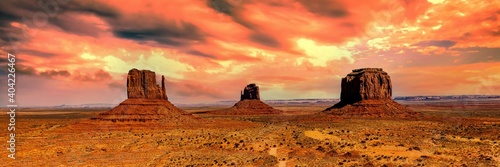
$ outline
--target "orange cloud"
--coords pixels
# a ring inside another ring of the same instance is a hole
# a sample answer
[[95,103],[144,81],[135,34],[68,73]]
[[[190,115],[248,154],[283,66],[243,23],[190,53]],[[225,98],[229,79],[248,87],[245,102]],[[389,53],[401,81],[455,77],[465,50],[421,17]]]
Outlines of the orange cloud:
[[[39,96],[26,94],[18,97],[37,105],[50,105],[58,103],[89,103],[97,100],[112,102],[123,99],[124,75],[132,68],[149,69],[167,77],[169,97],[173,102],[192,103],[237,99],[238,93],[245,84],[254,82],[262,86],[263,99],[293,98],[338,97],[340,89],[340,79],[355,68],[370,67],[383,67],[394,79],[396,95],[454,94],[498,94],[498,77],[495,73],[499,61],[500,41],[499,2],[494,1],[406,0],[389,1],[381,0],[363,2],[339,0],[304,1],[300,0],[241,1],[237,0],[168,1],[84,1],[76,0],[60,6],[61,12],[49,18],[43,27],[21,20],[43,10],[34,2],[1,2],[0,10],[5,11],[5,16],[0,22],[0,54],[16,53],[19,75],[37,81],[37,89],[20,88],[42,94],[57,94],[60,98],[49,101],[31,101]],[[1,67],[6,67],[6,59],[0,59]],[[29,87],[32,81],[25,80],[23,87]],[[83,96],[68,98],[75,93],[81,93]],[[6,70],[0,70],[0,74],[5,74]]]

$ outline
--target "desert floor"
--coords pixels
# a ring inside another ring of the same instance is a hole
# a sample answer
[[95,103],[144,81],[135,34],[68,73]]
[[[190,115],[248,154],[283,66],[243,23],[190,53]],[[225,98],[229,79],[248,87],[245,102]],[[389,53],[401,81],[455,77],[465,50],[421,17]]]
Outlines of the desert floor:
[[[465,166],[500,166],[500,100],[476,101],[410,102],[404,103],[414,110],[423,113],[423,117],[415,119],[380,118],[364,119],[343,119],[329,116],[318,112],[334,104],[273,106],[286,112],[282,115],[254,116],[212,116],[204,114],[194,114],[204,120],[198,124],[173,127],[165,127],[152,123],[116,123],[100,124],[88,119],[109,109],[77,109],[73,110],[39,109],[18,109],[16,117],[16,160],[8,159],[7,142],[9,133],[7,127],[9,118],[4,108],[0,117],[0,122],[4,128],[0,134],[0,140],[5,148],[0,153],[1,166],[281,166]],[[181,108],[192,113],[224,107],[198,107],[196,108]]]

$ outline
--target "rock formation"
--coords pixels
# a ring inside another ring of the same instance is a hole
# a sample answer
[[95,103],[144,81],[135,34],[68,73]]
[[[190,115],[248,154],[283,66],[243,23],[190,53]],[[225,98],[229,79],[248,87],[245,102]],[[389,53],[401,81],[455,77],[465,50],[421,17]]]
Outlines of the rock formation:
[[343,79],[342,77],[340,102],[325,110],[324,112],[336,115],[349,116],[388,117],[396,116],[409,117],[416,115],[416,113],[404,106],[397,103],[391,99],[392,95],[392,86],[390,76],[380,68],[363,68],[354,70]]
[[240,101],[248,99],[249,100],[254,100],[252,99],[259,100],[260,100],[259,87],[254,83],[250,83],[252,84],[249,84],[242,90],[241,95]]
[[259,88],[256,84],[252,83],[246,86],[243,91],[241,91],[240,101],[238,102],[232,107],[228,109],[209,111],[208,113],[212,114],[221,115],[251,115],[272,114],[278,114],[282,113],[282,111],[274,108],[266,104],[260,100],[260,97]]
[[165,85],[165,78],[162,76],[161,86],[156,83],[156,75],[154,72],[147,70],[141,70],[133,69],[129,71],[127,79],[127,91],[128,99],[127,99],[109,111],[100,114],[91,120],[96,120],[118,122],[144,122],[157,121],[172,124],[177,124],[185,122],[193,122],[197,120],[197,118],[180,109],[179,109],[169,102],[166,94]]
[[362,100],[377,99],[391,99],[392,93],[392,89],[391,80],[388,74],[380,68],[364,68],[352,70],[352,72],[342,79],[341,86],[341,101],[348,103],[352,103],[357,102]]
[[161,86],[156,84],[156,73],[149,70],[142,70],[140,71],[136,69],[133,69],[129,71],[127,78],[127,95],[129,99],[134,98],[157,99],[163,99],[168,100],[165,89],[165,79],[163,75],[162,78]]

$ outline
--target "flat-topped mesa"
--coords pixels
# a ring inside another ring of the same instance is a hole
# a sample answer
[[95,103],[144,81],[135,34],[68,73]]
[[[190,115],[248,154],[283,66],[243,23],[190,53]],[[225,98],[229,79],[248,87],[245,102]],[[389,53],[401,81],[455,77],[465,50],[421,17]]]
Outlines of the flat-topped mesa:
[[392,87],[391,80],[388,74],[381,69],[383,68],[362,68],[360,69],[355,69],[344,78],[342,78],[341,87],[341,101],[346,104],[351,104],[363,100],[376,100],[391,99],[392,93]]
[[391,99],[392,93],[392,88],[390,76],[380,68],[364,68],[360,69],[355,69],[344,78],[342,78],[341,89],[341,101],[322,112],[345,117],[414,117],[419,115],[419,114],[404,106],[397,103]]
[[250,83],[252,84],[248,84],[241,93],[241,96],[240,101],[245,100],[260,100],[260,98],[259,87],[254,83]]
[[155,72],[148,70],[138,70],[134,68],[128,72],[127,81],[127,94],[129,99],[143,98],[146,99],[161,99],[168,100],[166,93],[165,86],[165,78],[162,74],[162,79],[161,86],[156,83],[156,76]]
[[353,72],[383,72],[385,73],[382,68],[359,68],[361,69],[355,69],[351,71]]

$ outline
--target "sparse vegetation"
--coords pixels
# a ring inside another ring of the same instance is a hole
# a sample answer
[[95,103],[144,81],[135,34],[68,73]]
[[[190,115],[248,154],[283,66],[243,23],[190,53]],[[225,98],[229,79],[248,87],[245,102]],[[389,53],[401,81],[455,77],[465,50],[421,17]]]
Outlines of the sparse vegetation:
[[[107,125],[92,124],[88,119],[105,110],[83,111],[47,111],[46,114],[30,115],[27,111],[18,122],[19,128],[19,152],[17,157],[24,161],[8,161],[0,158],[6,165],[27,166],[52,166],[60,164],[75,166],[88,163],[112,165],[132,164],[140,166],[242,166],[246,165],[261,166],[277,166],[285,164],[289,166],[460,166],[494,166],[500,163],[500,119],[486,116],[464,117],[459,114],[453,116],[452,111],[445,111],[450,114],[444,117],[430,113],[436,108],[411,107],[430,116],[420,119],[341,119],[316,114],[323,106],[296,106],[290,107],[276,106],[288,115],[271,116],[273,115],[251,116],[225,116],[197,115],[208,121],[195,125],[164,127],[147,123],[111,123]],[[486,112],[499,112],[494,108],[480,107],[477,113]],[[498,103],[493,103],[491,107],[499,107]],[[6,135],[1,135],[0,140],[5,140]],[[198,109],[185,109],[192,112]]]

